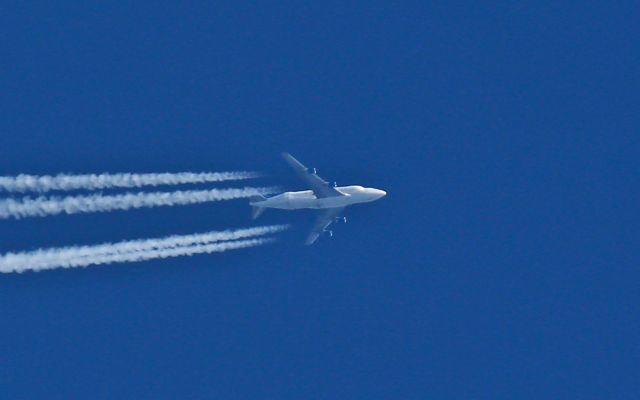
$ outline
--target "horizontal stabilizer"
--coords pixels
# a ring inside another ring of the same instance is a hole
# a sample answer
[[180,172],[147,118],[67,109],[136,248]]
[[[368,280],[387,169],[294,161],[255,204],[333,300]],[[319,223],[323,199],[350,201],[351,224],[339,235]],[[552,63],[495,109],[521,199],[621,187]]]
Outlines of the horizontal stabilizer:
[[256,206],[252,206],[252,219],[256,219],[262,215],[266,209],[265,207]]
[[264,196],[260,195],[250,196],[250,204],[252,207],[252,219],[256,219],[262,215],[266,209],[265,207],[261,207],[259,204],[264,201],[267,200]]

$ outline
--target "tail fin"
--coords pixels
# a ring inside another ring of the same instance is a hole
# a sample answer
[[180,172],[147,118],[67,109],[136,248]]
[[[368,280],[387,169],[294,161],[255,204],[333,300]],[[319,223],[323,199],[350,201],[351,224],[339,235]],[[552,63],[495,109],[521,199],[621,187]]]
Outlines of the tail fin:
[[252,207],[252,218],[256,220],[259,216],[263,214],[266,209],[265,207],[261,207],[261,206],[257,204],[267,199],[264,196],[260,195],[255,195],[257,196],[252,196],[248,199],[250,200],[250,204]]

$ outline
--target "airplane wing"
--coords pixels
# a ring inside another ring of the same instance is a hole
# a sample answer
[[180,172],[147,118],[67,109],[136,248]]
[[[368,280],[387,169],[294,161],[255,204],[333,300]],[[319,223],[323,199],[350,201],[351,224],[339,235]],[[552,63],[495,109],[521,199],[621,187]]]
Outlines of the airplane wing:
[[329,183],[325,181],[315,173],[309,172],[308,168],[301,163],[288,153],[282,153],[283,157],[296,172],[311,188],[317,198],[322,198],[342,196],[344,195],[329,185]]
[[314,243],[318,238],[323,231],[333,223],[335,218],[343,211],[345,207],[340,207],[336,208],[331,208],[323,210],[321,212],[318,216],[310,234],[305,242],[305,245],[310,245]]

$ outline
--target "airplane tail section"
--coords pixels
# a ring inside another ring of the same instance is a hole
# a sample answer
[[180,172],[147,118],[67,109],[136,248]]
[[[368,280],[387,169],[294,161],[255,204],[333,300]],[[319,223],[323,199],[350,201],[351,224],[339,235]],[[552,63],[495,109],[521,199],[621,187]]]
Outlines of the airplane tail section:
[[259,195],[255,195],[257,196],[252,196],[249,198],[250,202],[250,204],[252,207],[252,219],[256,219],[262,215],[266,209],[266,208],[259,205],[259,203],[266,200],[265,196]]

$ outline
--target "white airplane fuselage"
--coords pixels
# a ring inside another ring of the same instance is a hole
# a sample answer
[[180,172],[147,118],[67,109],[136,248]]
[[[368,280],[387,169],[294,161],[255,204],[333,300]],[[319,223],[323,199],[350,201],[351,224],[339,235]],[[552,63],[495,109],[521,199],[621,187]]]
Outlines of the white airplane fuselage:
[[367,188],[360,186],[354,185],[352,186],[336,187],[335,189],[344,195],[341,196],[317,198],[311,190],[287,192],[274,196],[262,201],[252,202],[249,204],[259,207],[291,210],[304,209],[323,209],[344,207],[355,204],[369,202],[377,200],[385,196],[386,192],[373,188]]

